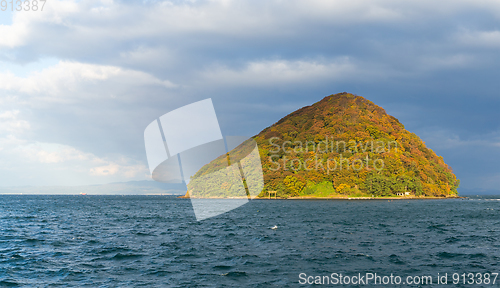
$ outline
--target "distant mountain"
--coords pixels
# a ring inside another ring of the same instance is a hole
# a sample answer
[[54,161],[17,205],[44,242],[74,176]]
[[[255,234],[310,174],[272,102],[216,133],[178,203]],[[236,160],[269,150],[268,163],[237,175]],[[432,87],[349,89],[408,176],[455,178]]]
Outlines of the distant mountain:
[[187,187],[183,184],[167,184],[154,181],[149,181],[145,180],[141,181],[119,182],[99,185],[77,186],[34,186],[12,187],[0,187],[0,194],[35,194],[39,195],[52,194],[79,194],[84,193],[88,195],[180,195],[185,193]]
[[[277,191],[278,196],[286,198],[301,196],[313,197],[374,196],[426,196],[443,197],[456,196],[459,181],[441,156],[437,156],[417,135],[406,130],[396,118],[387,114],[385,110],[363,97],[344,92],[326,97],[313,105],[304,107],[288,115],[253,137],[258,145],[261,158],[265,184],[261,197],[268,195],[268,191]],[[216,171],[226,159],[224,155],[201,168],[195,177]]]

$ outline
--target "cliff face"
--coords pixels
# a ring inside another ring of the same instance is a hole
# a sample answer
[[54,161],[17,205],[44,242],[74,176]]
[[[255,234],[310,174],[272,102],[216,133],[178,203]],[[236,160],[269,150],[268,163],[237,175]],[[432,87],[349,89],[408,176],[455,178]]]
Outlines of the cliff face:
[[[384,109],[364,98],[347,93],[340,93],[326,97],[316,103],[293,112],[253,137],[258,144],[264,176],[264,189],[260,196],[266,196],[268,191],[276,191],[280,197],[307,196],[391,196],[395,195],[428,196],[456,196],[459,181],[442,158],[429,149],[417,135],[406,130],[396,118],[387,114]],[[219,157],[198,172],[205,173],[219,161],[224,161],[224,157]]]

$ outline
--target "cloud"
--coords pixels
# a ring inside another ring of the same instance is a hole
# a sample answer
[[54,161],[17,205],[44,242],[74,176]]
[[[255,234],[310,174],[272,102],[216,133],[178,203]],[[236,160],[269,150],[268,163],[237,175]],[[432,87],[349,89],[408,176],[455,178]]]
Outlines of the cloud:
[[[255,35],[259,34],[274,35],[282,34],[283,30],[312,20],[330,23],[341,23],[356,16],[356,22],[384,22],[401,19],[403,15],[382,1],[323,1],[319,0],[303,1],[289,1],[284,5],[282,1],[228,1],[158,2],[146,5],[109,1],[62,1],[54,0],[47,3],[43,12],[37,13],[14,12],[13,24],[0,26],[1,35],[6,35],[0,39],[0,46],[14,48],[40,41],[37,32],[43,32],[52,38],[76,40],[72,46],[84,39],[94,42],[98,39],[118,41],[126,41],[130,39],[172,36],[187,33],[210,33],[230,35]],[[63,48],[59,44],[48,41],[49,45]],[[60,33],[48,33],[52,30]]]
[[[421,133],[418,133],[435,149],[448,150],[457,148],[471,151],[487,149],[491,151],[500,148],[500,131],[489,132],[489,133],[478,135],[465,139],[453,131],[440,128],[436,128],[432,129],[427,129]],[[499,154],[500,150],[498,150]]]
[[115,163],[109,163],[109,164],[96,167],[90,169],[90,175],[97,176],[104,176],[115,175],[119,173],[126,178],[131,179],[135,179],[138,175],[143,176],[143,179],[150,179],[149,171],[147,167],[143,165],[122,165]]
[[[432,29],[444,22],[450,22],[450,29],[458,28],[458,20],[462,14],[471,11],[491,15],[500,15],[500,9],[497,1],[419,1],[371,0],[335,1],[315,0],[307,1],[293,0],[285,2],[278,0],[262,1],[165,1],[142,4],[117,1],[100,1],[94,0],[72,1],[53,0],[48,2],[42,13],[31,13],[15,12],[12,25],[0,25],[0,46],[7,49],[26,48],[26,53],[66,57],[81,60],[85,59],[116,60],[121,57],[122,64],[128,60],[124,55],[146,59],[152,64],[156,63],[151,55],[158,55],[158,47],[167,47],[172,56],[177,56],[189,61],[186,52],[197,51],[202,54],[233,47],[238,49],[238,43],[273,44],[291,42],[295,44],[314,46],[317,41],[325,43],[345,39],[346,33],[352,33],[362,25],[370,25],[376,28],[392,30],[389,25],[397,25],[402,28],[411,30],[420,27],[431,34],[441,29]],[[24,49],[17,49],[14,57],[20,61],[29,61]],[[203,56],[191,54],[194,59]],[[377,38],[375,33],[369,38]]]
[[[384,77],[397,80],[403,76],[412,77],[443,69],[465,69],[477,66],[485,56],[472,51],[456,51],[461,47],[469,47],[471,41],[451,36],[468,29],[461,21],[463,14],[471,11],[489,17],[498,17],[500,9],[495,1],[414,1],[378,0],[332,1],[317,0],[305,1],[293,0],[285,2],[279,0],[263,1],[178,1],[129,2],[89,0],[77,1],[55,0],[47,3],[43,13],[16,13],[12,25],[1,26],[0,49],[0,57],[22,63],[36,60],[40,55],[71,60],[64,63],[98,63],[97,66],[108,67],[107,73],[112,73],[111,67],[128,71],[143,71],[169,87],[188,87],[195,83],[203,83],[198,77],[212,78],[228,76],[227,84],[222,77],[214,81],[231,87],[240,83],[247,87],[255,83],[259,85],[275,80],[280,84],[299,79],[300,84],[309,78],[362,81],[371,77]],[[66,78],[63,84],[45,80],[45,88],[55,93],[71,80]],[[67,78],[74,77],[74,67],[61,67],[60,71]],[[12,83],[28,82],[5,73],[0,76]],[[113,76],[126,84],[131,79],[142,78],[129,73],[130,77]],[[77,93],[92,98],[96,91]],[[78,91],[80,87],[69,86],[68,93]],[[44,87],[27,85],[26,90]],[[497,36],[476,36],[469,37],[495,38]]]
[[36,11],[36,13],[13,12],[13,23],[10,25],[0,25],[0,35],[3,35],[0,39],[0,47],[2,46],[12,48],[18,47],[30,42],[30,39],[37,38],[34,34],[36,26],[41,24],[52,25],[58,25],[63,26],[67,25],[67,19],[78,12],[78,4],[73,1],[62,1],[54,0],[52,1],[46,1],[49,5],[46,3],[43,11]]
[[484,31],[476,31],[466,30],[456,34],[455,38],[457,39],[457,42],[465,46],[472,47],[495,48],[500,48],[500,31],[496,30]]
[[35,143],[28,145],[20,146],[15,149],[29,162],[36,162],[49,164],[50,163],[60,163],[64,162],[77,160],[78,161],[89,161],[94,162],[98,160],[95,156],[90,153],[85,153],[74,148],[69,146],[56,144],[44,143]]
[[356,72],[362,73],[346,56],[332,61],[296,61],[278,60],[249,62],[241,69],[232,69],[228,67],[215,67],[207,69],[202,73],[201,78],[205,81],[214,85],[236,86],[241,87],[250,86],[255,87],[266,86],[297,85],[310,84],[315,82],[328,80],[332,81],[350,79]]
[[12,147],[24,144],[26,143],[26,141],[22,139],[20,139],[13,135],[8,135],[4,137],[0,137],[0,153],[7,147]]
[[[13,171],[18,170],[18,175],[24,175],[23,165],[30,166],[31,171],[36,168],[66,175],[73,173],[73,181],[119,181],[144,179],[147,174],[142,136],[143,124],[152,121],[151,109],[163,110],[160,106],[151,108],[150,104],[166,100],[169,92],[177,89],[173,83],[144,72],[110,65],[101,65],[81,63],[73,61],[61,61],[56,64],[37,71],[33,71],[25,76],[19,76],[7,71],[0,74],[0,98],[7,110],[0,111],[0,150],[2,161],[1,168]],[[33,180],[23,180],[23,182],[40,181],[41,177],[33,176]],[[43,181],[52,179],[53,175],[44,175]],[[10,180],[19,178],[11,175]],[[158,116],[166,111],[159,111]],[[44,174],[37,170],[36,174]]]
[[143,86],[157,86],[163,88],[172,88],[176,86],[167,80],[161,80],[144,72],[131,70],[113,66],[97,65],[73,62],[62,61],[58,64],[50,67],[38,72],[34,72],[26,77],[18,77],[10,73],[0,73],[0,77],[6,81],[0,82],[0,90],[5,90],[22,94],[26,104],[35,105],[41,101],[48,102],[61,102],[66,103],[82,101],[87,101],[91,99],[101,99],[104,97],[116,98],[124,100],[132,95],[128,95],[127,91],[132,87]]
[[[124,181],[133,180],[141,180],[150,179],[148,173],[148,169],[143,163],[124,156],[108,157],[101,158],[91,153],[82,151],[70,146],[54,143],[41,143],[39,142],[31,143],[10,137],[6,139],[0,139],[0,144],[11,144],[0,150],[3,161],[0,165],[0,169],[4,171],[9,171],[14,174],[18,181],[24,177],[26,177],[27,171],[36,171],[29,176],[39,182],[42,180],[37,178],[41,176],[45,180],[50,179],[54,184],[67,185],[66,180],[73,178],[78,178],[82,181],[103,182],[99,179],[112,179]],[[51,175],[44,175],[46,171],[52,171]]]
[[475,66],[478,58],[473,55],[470,55],[462,53],[446,55],[440,55],[424,56],[419,58],[418,64],[419,65],[415,67],[420,67],[420,71],[425,73],[426,72],[440,70],[460,69]]
[[8,111],[0,112],[0,133],[4,132],[5,133],[13,133],[13,132],[17,133],[21,133],[25,131],[26,130],[30,129],[30,125],[28,121],[20,119],[18,119],[18,116],[20,111],[18,110],[10,110]]

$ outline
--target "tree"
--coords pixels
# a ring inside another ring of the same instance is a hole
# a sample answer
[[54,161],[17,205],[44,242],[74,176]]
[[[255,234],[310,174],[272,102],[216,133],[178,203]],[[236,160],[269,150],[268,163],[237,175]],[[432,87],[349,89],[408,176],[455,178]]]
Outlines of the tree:
[[290,191],[292,196],[298,196],[303,189],[304,189],[305,185],[303,182],[299,181],[296,177],[290,175],[286,177],[285,178],[283,181],[288,190]]

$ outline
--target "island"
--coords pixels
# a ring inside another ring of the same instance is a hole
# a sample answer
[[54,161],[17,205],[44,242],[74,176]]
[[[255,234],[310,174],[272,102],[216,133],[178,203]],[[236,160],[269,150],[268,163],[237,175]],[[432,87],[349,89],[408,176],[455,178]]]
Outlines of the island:
[[[257,198],[270,199],[417,199],[457,198],[459,181],[451,168],[415,134],[407,131],[402,123],[383,109],[363,97],[345,92],[328,96],[318,102],[296,110],[251,138],[257,143],[264,183],[262,191]],[[239,198],[230,196],[234,183],[214,182],[215,188],[197,197],[205,198]],[[216,171],[228,161],[227,155],[221,155],[194,174],[195,179]],[[244,143],[231,152],[236,155],[245,155],[248,146]],[[186,192],[185,199],[190,196]]]

